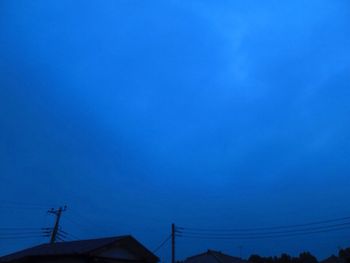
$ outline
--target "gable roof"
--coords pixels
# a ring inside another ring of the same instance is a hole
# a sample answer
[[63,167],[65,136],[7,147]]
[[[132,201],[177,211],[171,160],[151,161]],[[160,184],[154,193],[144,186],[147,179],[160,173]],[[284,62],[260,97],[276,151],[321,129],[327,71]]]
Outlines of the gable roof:
[[102,250],[107,247],[114,245],[125,248],[130,249],[131,251],[140,255],[144,258],[146,262],[154,263],[159,261],[158,257],[156,256],[146,248],[134,238],[129,235],[127,236],[121,236],[104,238],[84,240],[65,242],[59,242],[51,244],[44,244],[13,253],[0,258],[0,262],[6,262],[23,258],[28,257],[53,256],[81,255],[94,256],[98,251]]
[[207,250],[209,251],[200,254],[189,257],[185,260],[184,259],[183,263],[246,263],[249,261],[243,260],[240,258],[231,256],[218,251],[211,250]]

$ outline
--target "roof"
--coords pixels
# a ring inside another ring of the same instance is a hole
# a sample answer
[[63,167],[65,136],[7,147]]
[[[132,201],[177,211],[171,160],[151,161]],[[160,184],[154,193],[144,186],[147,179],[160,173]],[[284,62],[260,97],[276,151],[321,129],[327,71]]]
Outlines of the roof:
[[246,263],[249,262],[240,258],[231,256],[223,253],[219,251],[209,250],[208,251],[200,254],[189,257],[185,260],[184,259],[183,263]]
[[44,244],[13,253],[0,258],[0,262],[6,262],[23,258],[28,257],[51,256],[83,255],[93,256],[96,252],[102,249],[111,245],[116,245],[122,247],[126,247],[130,249],[135,253],[139,254],[148,262],[156,262],[160,260],[157,257],[134,238],[128,235],[129,236],[121,236],[104,238],[84,240],[65,242],[59,242],[51,244]]
[[334,255],[331,256],[326,259],[321,261],[321,263],[345,263],[345,260]]

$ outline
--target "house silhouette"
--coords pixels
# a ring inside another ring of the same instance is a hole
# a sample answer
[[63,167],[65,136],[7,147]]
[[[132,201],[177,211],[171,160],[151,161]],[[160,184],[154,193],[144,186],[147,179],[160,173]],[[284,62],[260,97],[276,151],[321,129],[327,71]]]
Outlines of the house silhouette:
[[208,249],[206,252],[192,256],[187,258],[183,261],[179,261],[178,263],[247,263],[249,262],[238,257],[231,256],[223,253],[222,252]]
[[128,235],[129,236],[121,236],[105,238],[94,239],[65,242],[60,242],[49,244],[44,244],[30,248],[7,255],[0,258],[0,262],[13,263],[59,263],[63,262],[76,263],[85,263],[89,262],[102,263],[157,263],[160,259],[151,252],[134,238]]

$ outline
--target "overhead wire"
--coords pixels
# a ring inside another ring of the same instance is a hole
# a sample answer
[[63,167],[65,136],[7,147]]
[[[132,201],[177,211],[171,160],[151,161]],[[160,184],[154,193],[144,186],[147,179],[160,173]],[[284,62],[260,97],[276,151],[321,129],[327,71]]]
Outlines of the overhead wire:
[[160,243],[161,244],[157,246],[152,252],[155,253],[161,248],[169,241],[172,236],[173,235],[169,235],[165,240]]
[[46,237],[45,235],[41,234],[24,234],[20,235],[0,235],[0,239],[20,239],[31,238]]
[[32,230],[39,229],[41,228],[35,227],[0,227],[0,231],[3,230]]
[[350,217],[344,217],[328,220],[318,221],[301,224],[290,225],[271,227],[248,228],[224,229],[177,227],[175,230],[176,236],[187,238],[210,239],[252,239],[273,238],[288,237],[304,235],[311,235],[321,233],[325,233],[350,229]]
[[302,232],[305,232],[323,230],[335,229],[340,227],[344,227],[348,226],[350,229],[350,222],[345,222],[347,223],[328,225],[324,226],[312,227],[295,229],[291,229],[280,231],[282,230],[276,231],[258,231],[254,232],[250,231],[240,231],[236,230],[235,232],[215,232],[217,233],[211,232],[206,232],[187,230],[177,230],[177,233],[196,234],[201,234],[209,236],[222,236],[243,235],[268,235],[289,234]]
[[205,239],[219,239],[238,240],[236,239],[245,240],[264,239],[277,238],[290,237],[299,236],[310,235],[315,234],[332,232],[342,230],[350,229],[350,227],[344,227],[340,228],[324,230],[314,231],[299,233],[286,234],[272,235],[249,236],[209,236],[205,235],[187,234],[181,234],[176,236],[181,237],[188,238]]
[[75,240],[79,240],[82,238],[79,238],[79,237],[75,235],[70,233],[66,233],[69,239],[70,238]]
[[305,226],[320,225],[325,224],[342,221],[346,221],[350,220],[350,216],[348,217],[344,217],[338,218],[319,221],[315,221],[301,224],[285,225],[266,227],[246,228],[236,228],[232,229],[228,228],[202,228],[182,227],[177,227],[179,226],[175,227],[180,230],[195,230],[208,232],[215,231],[221,232],[236,231],[249,231],[268,230],[283,229],[292,228],[296,228]]
[[20,202],[14,201],[0,200],[0,208],[20,209],[41,209],[47,209],[51,207],[55,207],[55,205],[49,204],[42,204],[32,203]]
[[[2,225],[0,228],[0,240],[7,240],[14,239],[12,240],[23,239],[31,239],[46,238],[50,236],[52,232],[53,227],[15,227],[11,226],[7,227]],[[41,204],[37,204],[21,202],[13,202],[6,200],[0,200],[0,209],[21,210],[34,210],[38,209],[47,211],[51,207],[55,207],[55,205]],[[78,237],[72,234],[66,232],[62,233],[62,231],[58,231],[57,236],[60,240],[65,240],[69,239],[74,240],[80,239]],[[78,222],[76,225],[80,225]]]
[[1,228],[0,231],[0,237],[20,237],[24,235],[44,235],[48,233],[48,231],[43,228]]

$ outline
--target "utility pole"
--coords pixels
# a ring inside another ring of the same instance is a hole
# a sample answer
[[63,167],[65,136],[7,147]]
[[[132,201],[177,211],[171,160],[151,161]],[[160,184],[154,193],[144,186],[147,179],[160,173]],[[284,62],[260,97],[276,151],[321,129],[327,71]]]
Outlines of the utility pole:
[[241,245],[238,246],[239,250],[239,254],[241,259],[242,259],[242,254],[243,246]]
[[52,208],[47,212],[56,216],[56,219],[54,227],[51,234],[50,243],[55,243],[57,234],[58,232],[59,227],[59,223],[62,212],[66,211],[67,210],[67,206],[66,205],[62,208],[63,207],[60,207],[56,210]]
[[175,224],[173,223],[171,227],[171,231],[172,243],[172,258],[171,263],[175,263],[175,234],[176,236]]

